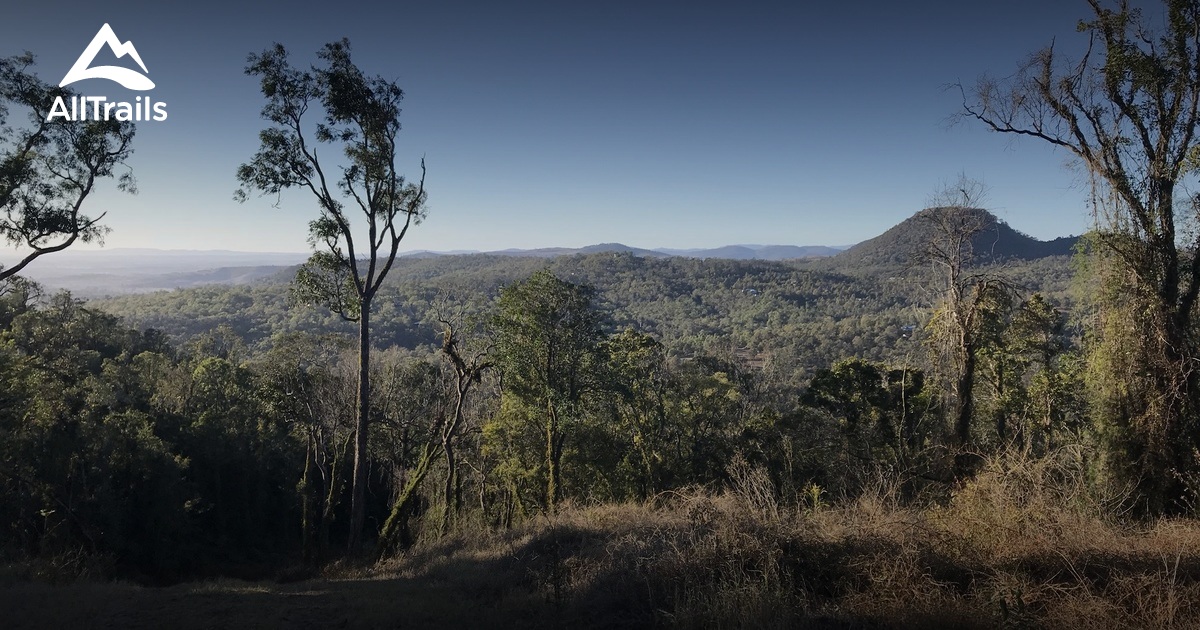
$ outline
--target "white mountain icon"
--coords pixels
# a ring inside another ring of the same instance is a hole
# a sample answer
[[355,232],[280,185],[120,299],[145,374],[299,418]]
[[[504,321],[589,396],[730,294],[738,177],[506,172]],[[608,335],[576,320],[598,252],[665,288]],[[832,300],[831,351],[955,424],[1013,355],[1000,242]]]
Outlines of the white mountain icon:
[[87,47],[58,85],[62,87],[84,79],[100,78],[114,81],[131,90],[143,91],[152,89],[156,86],[148,77],[131,69],[117,66],[103,66],[89,67],[102,47],[107,45],[118,59],[128,54],[148,74],[146,67],[132,42],[120,42],[109,24],[105,22]]

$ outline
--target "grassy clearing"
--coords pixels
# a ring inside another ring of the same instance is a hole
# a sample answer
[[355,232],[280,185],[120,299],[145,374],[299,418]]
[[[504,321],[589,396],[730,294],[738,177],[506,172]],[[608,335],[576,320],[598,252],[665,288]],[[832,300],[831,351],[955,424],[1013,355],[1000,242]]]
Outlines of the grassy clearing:
[[686,492],[666,495],[651,504],[574,507],[507,532],[466,534],[437,541],[368,568],[331,568],[319,579],[290,583],[216,581],[153,589],[118,583],[79,582],[58,586],[11,576],[0,579],[0,599],[10,627],[334,627],[357,628],[489,627],[578,628],[676,627],[690,628],[1200,628],[1200,520],[1182,519],[1130,525],[1111,517],[1117,501],[1093,493],[1068,460],[996,459],[945,503],[921,508],[900,506],[886,487],[840,506],[813,505],[783,508],[771,501],[768,484],[752,474],[726,493]]

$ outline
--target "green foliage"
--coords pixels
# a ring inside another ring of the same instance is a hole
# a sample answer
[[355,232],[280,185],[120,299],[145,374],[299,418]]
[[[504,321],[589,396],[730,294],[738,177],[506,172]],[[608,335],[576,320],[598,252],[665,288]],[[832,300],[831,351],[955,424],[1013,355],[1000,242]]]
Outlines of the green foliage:
[[348,267],[332,253],[319,251],[313,254],[308,261],[297,269],[292,287],[292,297],[298,304],[313,304],[325,307],[349,321],[358,321],[362,304],[354,286],[354,280]]
[[913,368],[893,368],[859,359],[840,361],[830,369],[818,370],[801,400],[807,405],[828,412],[835,420],[852,455],[864,461],[887,465],[894,465],[908,459],[931,443],[941,429],[936,422],[935,406],[925,389],[925,377],[921,371]]
[[1128,479],[1136,481],[1145,500],[1142,509],[1156,513],[1190,510],[1184,479],[1200,465],[1200,382],[1193,367],[1200,350],[1195,309],[1200,295],[1195,200],[1183,192],[1195,174],[1200,92],[1200,4],[1192,0],[1163,0],[1154,16],[1123,1],[1112,7],[1091,1],[1092,16],[1078,25],[1090,53],[1077,60],[1067,60],[1053,44],[1043,49],[1006,80],[982,79],[969,98],[964,89],[964,114],[997,131],[1034,137],[1069,152],[1090,175],[1096,229],[1089,235],[1094,264],[1101,276],[1096,293],[1098,311],[1091,334],[1096,337],[1094,369],[1110,370],[1102,378],[1114,384],[1097,399],[1103,408],[1097,411],[1123,448],[1120,469]]
[[[119,190],[135,192],[134,180],[129,172],[116,175],[116,171],[132,153],[131,144],[135,131],[133,123],[114,120],[71,121],[62,117],[47,118],[56,98],[70,99],[75,93],[42,82],[29,70],[35,61],[31,53],[19,56],[0,59],[0,242],[29,249],[17,265],[0,270],[0,281],[10,278],[40,256],[65,249],[76,241],[88,242],[101,241],[109,229],[100,224],[105,214],[93,218],[81,213],[81,207],[101,180],[117,176]],[[14,123],[9,117],[14,108],[27,115],[26,120]]]
[[[408,264],[380,296],[380,328],[397,332],[371,362],[372,400],[366,460],[371,472],[366,516],[384,530],[378,549],[405,548],[447,531],[446,522],[511,526],[568,502],[633,501],[663,497],[692,485],[737,487],[753,470],[761,501],[803,498],[818,486],[820,505],[857,494],[884,470],[913,475],[901,496],[915,497],[946,475],[944,423],[924,369],[907,360],[888,363],[861,357],[821,365],[821,354],[785,347],[802,334],[830,335],[809,317],[886,303],[912,322],[920,313],[897,294],[893,303],[862,288],[872,282],[778,263],[642,259],[599,254],[550,262],[466,257]],[[213,570],[242,572],[293,556],[312,566],[329,561],[350,526],[358,367],[353,344],[312,311],[288,312],[283,282],[254,287],[216,288],[147,296],[126,303],[178,308],[173,317],[192,328],[172,347],[163,333],[128,331],[120,321],[64,296],[38,307],[33,286],[0,296],[0,312],[11,320],[0,364],[5,428],[20,435],[4,453],[14,470],[35,465],[33,435],[19,420],[35,410],[53,426],[71,426],[81,417],[99,417],[106,433],[79,433],[53,451],[102,462],[103,477],[138,493],[94,490],[98,514],[77,512],[94,529],[141,513],[169,543],[153,549],[112,535],[94,544],[54,507],[54,498],[80,497],[77,479],[31,468],[21,476],[39,480],[39,495],[19,495],[13,482],[1,523],[28,543],[11,553],[44,555],[86,545],[97,554],[110,554],[123,570],[164,578]],[[1046,299],[1033,298],[1022,308],[988,322],[992,350],[1012,367],[1012,399],[989,398],[982,380],[980,419],[1002,408],[1034,445],[1074,440],[1082,414],[1059,405],[1077,391],[1069,342],[1072,333]],[[467,381],[478,384],[459,410],[460,364],[438,357],[445,324],[473,318],[488,322],[463,342],[498,368]],[[894,324],[892,347],[875,350],[920,357],[920,331]],[[699,336],[682,335],[671,317],[698,314]],[[847,330],[865,331],[890,317],[860,315]],[[1039,404],[1051,404],[1053,430],[1043,431]],[[60,381],[45,388],[37,370],[52,370]],[[766,303],[766,318],[763,330],[739,322],[754,321]],[[852,353],[856,345],[831,344],[828,351]],[[155,504],[138,503],[143,487]]]
[[669,412],[669,397],[675,386],[667,361],[666,348],[651,336],[627,329],[612,336],[604,342],[602,352],[607,358],[608,394],[597,411],[602,419],[595,427],[607,430],[596,431],[582,442],[594,446],[583,453],[589,461],[585,468],[595,472],[594,477],[612,477],[609,494],[616,499],[650,497],[672,484],[674,471],[670,461],[674,427]]
[[[438,296],[455,295],[465,315],[488,316],[487,309],[501,287],[511,285],[546,267],[558,277],[595,287],[595,304],[606,314],[608,332],[630,328],[656,337],[673,357],[705,355],[740,356],[798,382],[850,355],[897,364],[923,351],[919,343],[926,301],[919,280],[897,268],[882,276],[860,276],[817,270],[814,263],[683,259],[650,259],[621,254],[595,254],[549,260],[482,255],[406,258],[394,271],[374,302],[372,342],[377,349],[398,346],[409,349],[439,346],[437,312]],[[289,302],[289,272],[272,280],[249,286],[208,286],[185,290],[116,297],[95,302],[107,311],[125,317],[133,326],[160,328],[178,343],[221,324],[228,324],[245,340],[253,355],[266,350],[274,333],[352,332],[337,313],[293,307]],[[1005,266],[1004,273],[1026,291],[1042,291],[1057,303],[1069,307],[1070,266],[1065,258],[1058,258]]]
[[[272,125],[260,133],[260,148],[249,163],[241,165],[236,173],[241,185],[234,198],[245,200],[251,191],[278,195],[290,188],[305,189],[315,197],[320,215],[310,223],[310,242],[316,252],[297,274],[295,295],[302,301],[314,301],[359,324],[359,375],[355,434],[349,548],[358,551],[365,526],[369,426],[371,419],[371,305],[397,257],[398,249],[409,228],[422,220],[425,212],[424,160],[419,183],[410,183],[398,172],[395,162],[402,90],[392,81],[367,77],[352,61],[348,39],[326,44],[317,55],[323,63],[306,71],[293,67],[281,43],[249,58],[246,74],[258,77],[266,102],[260,114]],[[331,162],[318,159],[317,142],[340,149],[345,159],[336,166],[341,175],[334,177]],[[311,131],[304,116],[323,116]],[[365,229],[352,220],[353,209],[359,210]]]
[[[395,167],[395,153],[403,91],[393,82],[377,77],[368,77],[352,62],[349,42],[345,39],[325,45],[317,54],[322,64],[305,70],[292,66],[287,50],[280,44],[248,58],[247,74],[258,78],[266,102],[260,114],[271,126],[260,133],[260,148],[251,161],[240,166],[236,174],[241,185],[234,197],[244,201],[254,191],[276,196],[291,188],[305,189],[313,195],[321,215],[310,223],[310,243],[318,253],[300,270],[301,293],[352,319],[364,301],[368,303],[386,277],[408,228],[422,221],[425,211],[424,166],[420,182],[411,184]],[[346,160],[335,167],[318,159],[317,144],[326,144],[340,151]],[[356,236],[350,208],[360,210],[369,229]],[[306,127],[306,115],[320,117],[313,132]]]
[[496,359],[504,379],[504,390],[528,415],[541,418],[538,424],[544,437],[546,508],[553,510],[562,490],[562,462],[565,443],[585,415],[585,398],[596,393],[602,384],[596,379],[600,362],[600,343],[602,336],[599,313],[592,307],[592,287],[565,282],[543,269],[526,280],[504,288],[497,301],[497,313],[491,323],[496,339]]
[[1015,310],[1000,342],[987,356],[994,374],[995,412],[1009,429],[998,424],[997,436],[1001,440],[1012,439],[1018,446],[1030,448],[1034,454],[1047,454],[1063,444],[1078,443],[1086,438],[1091,427],[1087,419],[1085,390],[1082,371],[1082,356],[1071,342],[1072,333],[1068,328],[1065,314],[1056,309],[1041,294],[1034,294]]
[[183,560],[167,541],[182,539],[187,527],[184,505],[190,494],[182,482],[187,463],[154,431],[145,384],[132,368],[132,357],[154,349],[141,334],[121,328],[115,318],[89,310],[65,294],[57,296],[45,310],[29,311],[15,318],[3,338],[0,354],[8,403],[0,417],[0,470],[5,498],[4,538],[26,552],[53,554],[81,547],[93,553],[115,554],[133,566],[152,566],[169,571]]
[[116,318],[87,308],[64,293],[41,309],[29,310],[15,317],[0,342],[4,411],[0,416],[0,490],[4,497],[0,528],[8,551],[50,556],[82,548],[88,553],[114,556],[119,570],[162,579],[200,570],[217,563],[258,561],[264,553],[285,548],[290,534],[278,516],[290,512],[290,499],[275,489],[293,475],[294,447],[283,428],[263,417],[253,373],[223,358],[203,355],[178,358],[154,331],[143,334],[124,328]]
[[491,321],[497,340],[497,356],[506,379],[505,387],[525,404],[537,407],[579,404],[584,394],[596,385],[591,379],[602,333],[599,314],[592,306],[593,288],[562,281],[547,270],[534,273],[528,280],[504,288],[497,302],[497,316]]
[[288,438],[298,445],[288,463],[300,469],[289,481],[278,488],[282,495],[299,503],[299,530],[303,558],[306,563],[316,563],[328,557],[335,523],[344,518],[342,511],[350,472],[347,454],[353,436],[356,368],[350,355],[350,343],[344,337],[292,334],[275,337],[270,351],[251,365],[258,378],[260,396],[267,418],[289,429]]
[[[937,206],[830,263],[645,258],[610,252],[545,260],[484,255],[407,260],[391,274],[405,231],[423,218],[425,192],[395,172],[394,153],[402,93],[394,83],[362,74],[344,41],[327,45],[311,70],[293,68],[282,45],[251,57],[248,73],[260,78],[268,123],[258,153],[237,172],[243,188],[274,195],[297,186],[315,195],[320,215],[309,224],[314,255],[293,274],[248,287],[213,287],[116,299],[87,305],[64,293],[45,300],[36,285],[11,278],[0,293],[0,555],[47,558],[80,553],[109,560],[121,574],[160,580],[217,572],[249,573],[298,556],[310,567],[333,559],[335,537],[357,542],[366,522],[378,523],[380,554],[406,548],[468,520],[504,527],[577,503],[678,500],[689,486],[732,487],[738,508],[760,527],[778,525],[780,497],[805,505],[804,518],[825,519],[842,498],[860,496],[879,477],[898,477],[895,502],[916,501],[931,489],[954,510],[987,503],[989,471],[964,464],[965,458],[1050,456],[1068,446],[1081,455],[1068,473],[1090,490],[1101,485],[1098,462],[1140,481],[1147,508],[1196,500],[1169,493],[1195,491],[1194,401],[1192,301],[1197,287],[1176,273],[1191,256],[1149,224],[1093,237],[1111,249],[1091,258],[1090,297],[1072,301],[1063,241],[1040,244],[969,204]],[[38,185],[38,168],[71,170],[74,149],[127,143],[133,130],[79,127],[81,136],[34,125],[25,150],[0,154],[0,203],[9,213],[91,190]],[[1109,42],[1105,80],[1138,93],[1168,90],[1158,57],[1121,38]],[[0,60],[0,108],[47,87],[25,82],[25,59]],[[102,228],[34,217],[28,226],[92,239]],[[338,147],[344,160],[328,178],[313,143]],[[1088,28],[1125,28],[1125,12],[1103,13]],[[346,209],[358,205],[368,238],[356,240]],[[1172,29],[1197,21],[1173,2]],[[1126,205],[1170,203],[1126,190]],[[352,348],[344,320],[358,320],[359,344]],[[1085,307],[1086,336],[1066,315]],[[310,108],[321,117],[312,130],[299,122]],[[911,264],[919,250],[938,276]],[[291,308],[297,302],[324,304],[330,312]]]

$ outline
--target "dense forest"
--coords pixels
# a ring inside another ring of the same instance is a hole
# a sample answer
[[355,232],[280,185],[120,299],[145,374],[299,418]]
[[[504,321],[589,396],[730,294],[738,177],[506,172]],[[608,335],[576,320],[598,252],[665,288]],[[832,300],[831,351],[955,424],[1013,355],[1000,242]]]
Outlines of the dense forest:
[[[22,272],[78,241],[98,241],[108,228],[80,212],[98,180],[118,179],[134,133],[129,121],[54,121],[45,103],[73,95],[31,75],[32,54],[0,60],[0,236],[29,253],[0,272],[0,600],[17,626],[479,627],[1160,627],[1200,627],[1200,445],[1199,200],[1183,194],[1196,175],[1200,117],[1200,2],[1164,0],[1161,23],[1128,6],[1090,2],[1094,15],[1078,26],[1099,53],[1068,63],[1050,46],[1008,77],[959,86],[962,121],[1049,144],[1070,153],[1091,179],[1093,226],[1084,236],[1038,242],[988,212],[982,184],[964,177],[936,192],[927,207],[876,238],[826,258],[781,261],[696,258],[602,250],[556,257],[399,255],[427,213],[426,162],[403,175],[395,154],[403,92],[395,82],[362,73],[346,39],[326,44],[311,67],[295,66],[281,43],[249,56],[244,73],[260,82],[263,120],[258,149],[235,170],[237,200],[259,195],[308,203],[310,259],[256,281],[91,300],[46,290]],[[17,109],[29,110],[29,124],[2,124]]]
[[[920,264],[832,272],[838,260],[782,262],[650,258],[608,253],[544,259],[474,256],[404,259],[377,299],[368,517],[371,546],[382,558],[455,532],[511,528],[566,505],[637,502],[696,487],[721,488],[761,474],[774,500],[789,504],[859,496],[884,471],[906,471],[904,496],[945,495],[957,474],[949,454],[934,308],[939,280]],[[300,303],[290,269],[256,285],[207,287],[82,302],[65,292],[46,296],[35,283],[17,281],[4,293],[4,519],[9,554],[69,563],[64,569],[162,583],[208,575],[268,576],[292,566],[317,567],[344,555],[357,373],[350,325],[325,309]],[[1031,453],[1089,438],[1077,393],[1078,335],[1063,305],[1071,303],[1072,263],[1068,256],[980,264],[981,273],[1006,276],[1017,293],[996,311],[981,360],[976,447],[993,450],[1016,439]]]
[[[911,340],[922,331],[934,294],[923,271],[903,265],[863,269],[838,260],[775,262],[680,258],[649,258],[607,253],[561,257],[550,260],[479,255],[410,259],[398,265],[383,291],[375,345],[429,351],[441,345],[439,313],[483,316],[500,289],[544,268],[562,279],[595,288],[595,307],[603,312],[605,331],[632,329],[655,336],[675,356],[716,355],[737,356],[800,379],[847,356],[898,362],[921,351]],[[129,295],[91,301],[97,308],[122,317],[133,327],[159,329],[177,343],[222,326],[228,326],[253,354],[269,348],[273,335],[296,332],[319,334],[351,331],[351,326],[327,310],[299,308],[288,283],[293,271],[282,271],[273,279],[248,286],[218,285],[179,291]],[[1001,268],[1025,294],[1042,293],[1064,308],[1072,302],[1070,255],[1003,262]]]

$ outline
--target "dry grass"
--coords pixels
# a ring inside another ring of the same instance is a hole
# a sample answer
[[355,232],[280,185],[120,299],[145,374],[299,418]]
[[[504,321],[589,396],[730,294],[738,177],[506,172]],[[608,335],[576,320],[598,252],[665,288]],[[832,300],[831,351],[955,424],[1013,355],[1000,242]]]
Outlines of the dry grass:
[[1120,499],[1097,493],[1072,452],[1047,460],[997,458],[941,506],[901,507],[886,485],[851,502],[831,507],[817,502],[787,508],[777,505],[764,475],[742,470],[730,492],[712,493],[699,490],[666,494],[649,504],[575,507],[510,531],[461,535],[426,545],[370,568],[335,567],[320,579],[283,585],[224,581],[151,590],[123,584],[77,583],[66,587],[0,579],[0,606],[15,613],[18,626],[155,627],[168,620],[173,627],[292,627],[303,620],[303,627],[773,628],[1200,628],[1200,521],[1183,519],[1131,525],[1114,517]]

